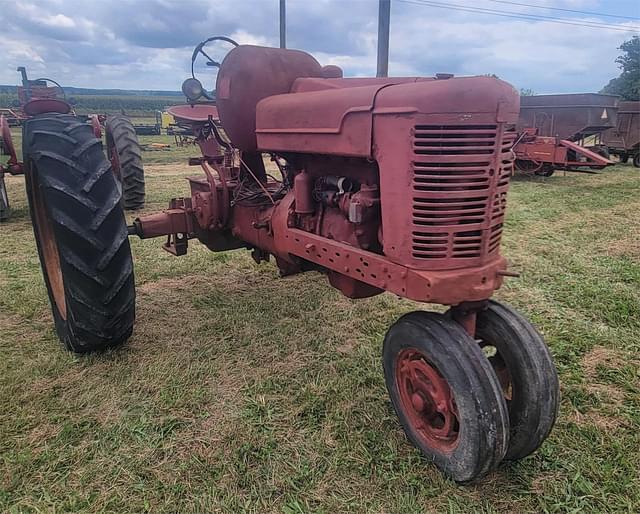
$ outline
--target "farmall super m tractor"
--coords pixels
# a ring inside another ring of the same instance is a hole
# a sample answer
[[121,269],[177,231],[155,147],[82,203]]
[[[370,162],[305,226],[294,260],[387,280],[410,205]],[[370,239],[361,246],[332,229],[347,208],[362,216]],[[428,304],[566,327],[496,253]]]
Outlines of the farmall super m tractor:
[[[195,50],[219,68],[214,102],[195,77],[186,80],[182,88],[192,104],[172,111],[179,120],[192,122],[203,155],[189,162],[201,166],[203,174],[189,179],[191,195],[171,200],[167,210],[139,217],[127,228],[113,174],[90,127],[67,115],[45,114],[26,121],[24,147],[27,180],[37,242],[58,336],[74,352],[87,352],[124,343],[133,332],[135,301],[133,266],[128,236],[165,237],[164,250],[182,256],[195,238],[215,252],[246,247],[258,262],[273,258],[283,276],[315,269],[326,274],[330,284],[352,299],[388,292],[417,301],[450,306],[445,314],[425,311],[409,312],[390,327],[383,344],[383,367],[390,399],[409,440],[431,461],[457,482],[478,480],[504,460],[520,459],[537,449],[550,432],[558,409],[558,379],[549,351],[537,330],[518,312],[489,298],[511,273],[500,251],[509,181],[513,171],[515,127],[519,111],[519,95],[508,83],[488,77],[343,78],[340,68],[320,65],[311,55],[300,51],[244,45],[232,48],[220,65],[207,56],[202,43]],[[280,177],[269,176],[262,158],[269,156],[280,167]]]

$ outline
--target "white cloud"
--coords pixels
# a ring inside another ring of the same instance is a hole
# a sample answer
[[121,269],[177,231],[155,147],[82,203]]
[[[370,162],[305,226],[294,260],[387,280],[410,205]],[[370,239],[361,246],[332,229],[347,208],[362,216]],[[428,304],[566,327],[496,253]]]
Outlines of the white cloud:
[[[0,23],[4,34],[0,41],[0,83],[16,84],[15,66],[26,65],[35,74],[49,76],[64,84],[89,87],[159,89],[178,89],[189,70],[191,50],[197,42],[212,35],[227,35],[245,44],[278,45],[278,10],[276,0],[183,0],[179,2],[167,0],[41,0],[37,3],[17,0],[1,0]],[[446,71],[462,74],[494,73],[518,87],[531,88],[538,92],[596,91],[620,72],[614,61],[619,52],[616,48],[633,33],[508,18],[495,17],[411,4],[393,0],[389,72],[399,75],[429,75]],[[343,67],[346,75],[362,76],[376,74],[377,0],[287,0],[288,41],[290,45],[310,52],[323,64],[333,63]],[[629,27],[632,23],[628,21],[527,8],[481,0],[476,0],[472,6],[572,18],[577,22],[592,21]],[[601,0],[543,0],[536,4],[590,11],[613,10],[612,3]],[[634,0],[620,0],[615,3],[622,13],[633,12]],[[226,46],[214,49],[216,58],[223,56]],[[201,73],[211,73],[210,69],[199,67]]]

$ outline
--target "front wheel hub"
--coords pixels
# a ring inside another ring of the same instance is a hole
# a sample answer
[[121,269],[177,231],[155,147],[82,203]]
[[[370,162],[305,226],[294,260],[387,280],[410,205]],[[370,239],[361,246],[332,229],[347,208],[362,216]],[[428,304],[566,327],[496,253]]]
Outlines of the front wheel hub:
[[425,445],[440,451],[449,451],[456,447],[460,428],[455,400],[451,389],[446,381],[435,367],[428,362],[423,354],[415,348],[403,350],[398,356],[396,367],[396,379],[402,407],[415,433]]

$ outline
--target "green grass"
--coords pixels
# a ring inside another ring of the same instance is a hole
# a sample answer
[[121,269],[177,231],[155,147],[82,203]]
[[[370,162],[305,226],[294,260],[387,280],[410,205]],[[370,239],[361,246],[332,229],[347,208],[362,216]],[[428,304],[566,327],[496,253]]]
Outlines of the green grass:
[[[26,207],[22,177],[7,177],[13,215],[2,227],[0,254],[0,510],[11,512],[68,511],[329,512],[639,512],[640,500],[640,173],[630,166],[618,166],[598,175],[558,175],[545,180],[514,179],[503,251],[523,277],[509,280],[496,296],[523,311],[543,333],[555,357],[562,384],[561,415],[548,441],[533,456],[514,464],[504,464],[478,486],[460,487],[446,479],[408,444],[391,409],[385,389],[380,360],[382,337],[393,320],[419,305],[387,294],[356,302],[343,297],[315,272],[279,280],[274,265],[255,266],[245,252],[213,254],[194,242],[187,256],[176,258],[160,250],[160,240],[132,240],[138,290],[136,331],[127,346],[107,354],[78,358],[61,350],[54,334]],[[180,162],[174,167],[148,164],[148,213],[165,206],[170,197],[189,193],[184,177],[193,171]],[[196,152],[173,149],[169,152],[145,152],[146,161],[159,163]]]

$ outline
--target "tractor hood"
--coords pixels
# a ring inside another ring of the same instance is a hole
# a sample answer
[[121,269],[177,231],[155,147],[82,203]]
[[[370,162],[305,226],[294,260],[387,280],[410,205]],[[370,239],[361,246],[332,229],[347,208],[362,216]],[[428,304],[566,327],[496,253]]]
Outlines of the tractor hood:
[[258,102],[256,110],[256,131],[258,148],[263,151],[273,151],[329,154],[370,158],[374,157],[373,117],[410,117],[442,114],[468,124],[477,119],[515,123],[519,109],[516,92],[508,83],[490,77],[466,77],[462,78],[434,79],[416,78],[338,79],[299,78],[294,82],[291,93],[268,97]]

